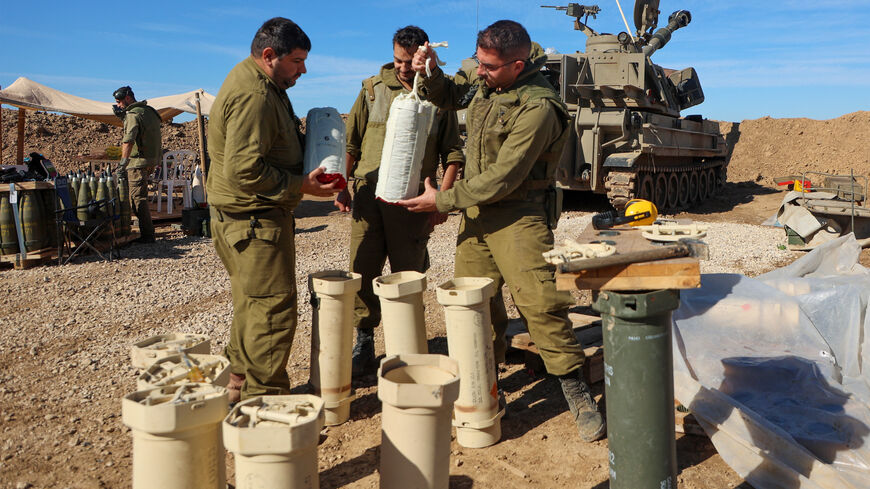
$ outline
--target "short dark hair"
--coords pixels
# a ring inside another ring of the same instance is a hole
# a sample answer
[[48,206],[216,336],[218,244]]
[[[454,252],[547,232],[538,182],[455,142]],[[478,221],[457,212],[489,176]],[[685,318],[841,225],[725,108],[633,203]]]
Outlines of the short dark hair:
[[430,40],[425,31],[418,27],[413,25],[408,25],[408,26],[398,29],[393,36],[393,45],[397,44],[403,48],[408,49],[423,45]]
[[512,57],[524,60],[528,58],[531,48],[531,41],[527,31],[522,25],[514,21],[506,20],[499,20],[478,33],[477,42],[477,46],[484,49],[495,50],[502,57]]
[[113,91],[113,96],[116,101],[122,100],[129,96],[133,97],[135,99],[134,93],[130,86],[123,86]]
[[264,22],[255,35],[251,44],[251,54],[256,57],[260,56],[265,48],[270,47],[275,51],[277,57],[281,57],[291,52],[295,49],[311,50],[311,43],[309,38],[301,28],[295,23],[287,18],[279,17],[275,17]]

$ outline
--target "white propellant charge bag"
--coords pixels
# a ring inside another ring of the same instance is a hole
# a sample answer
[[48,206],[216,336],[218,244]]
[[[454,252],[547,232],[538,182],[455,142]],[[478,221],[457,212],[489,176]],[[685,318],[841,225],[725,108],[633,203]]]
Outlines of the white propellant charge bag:
[[340,174],[342,178],[346,178],[346,127],[337,109],[330,107],[323,107],[310,109],[306,118],[306,145],[304,155],[304,170],[306,174],[320,167],[325,167],[324,175]]
[[[391,104],[386,126],[386,130],[375,195],[383,201],[395,202],[417,196],[419,191],[420,174],[429,134],[437,111],[433,103],[420,99],[417,90],[420,77],[418,73],[415,77],[411,93],[397,96]],[[429,44],[431,47],[447,47],[447,42]]]
[[414,85],[411,93],[397,96],[391,104],[386,126],[386,130],[376,189],[376,197],[387,202],[395,202],[417,196],[419,191],[420,174],[428,137],[437,109],[431,102],[421,100],[417,93],[418,73],[414,81]]

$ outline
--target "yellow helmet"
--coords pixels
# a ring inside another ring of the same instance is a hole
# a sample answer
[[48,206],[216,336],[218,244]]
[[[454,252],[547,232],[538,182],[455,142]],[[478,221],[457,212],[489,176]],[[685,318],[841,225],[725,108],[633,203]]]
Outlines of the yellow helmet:
[[627,218],[632,218],[628,225],[634,226],[649,225],[654,223],[657,218],[657,210],[654,204],[648,200],[638,199],[634,199],[627,202],[625,207],[624,214]]

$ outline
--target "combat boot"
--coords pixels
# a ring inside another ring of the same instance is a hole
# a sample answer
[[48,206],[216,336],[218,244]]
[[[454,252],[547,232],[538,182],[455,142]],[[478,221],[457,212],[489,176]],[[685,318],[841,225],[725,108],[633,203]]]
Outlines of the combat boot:
[[352,376],[356,377],[376,372],[377,367],[374,348],[374,332],[373,328],[356,328],[356,341],[352,353]]
[[591,442],[601,439],[606,433],[606,425],[603,417],[586,383],[582,377],[582,370],[578,370],[559,377],[561,387],[578,429],[582,441]]

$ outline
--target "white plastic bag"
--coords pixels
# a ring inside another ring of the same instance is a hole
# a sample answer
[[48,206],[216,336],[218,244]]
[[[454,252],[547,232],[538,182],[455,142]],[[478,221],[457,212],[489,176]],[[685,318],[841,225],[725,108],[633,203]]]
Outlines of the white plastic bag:
[[421,100],[417,92],[419,74],[415,76],[414,85],[411,93],[397,96],[391,103],[387,124],[375,195],[379,199],[389,202],[394,202],[418,196],[421,167],[429,134],[437,109],[431,102]]
[[346,127],[338,111],[331,107],[309,109],[306,120],[306,145],[304,155],[304,170],[306,174],[320,167],[325,167],[324,175],[337,174],[346,179]]

